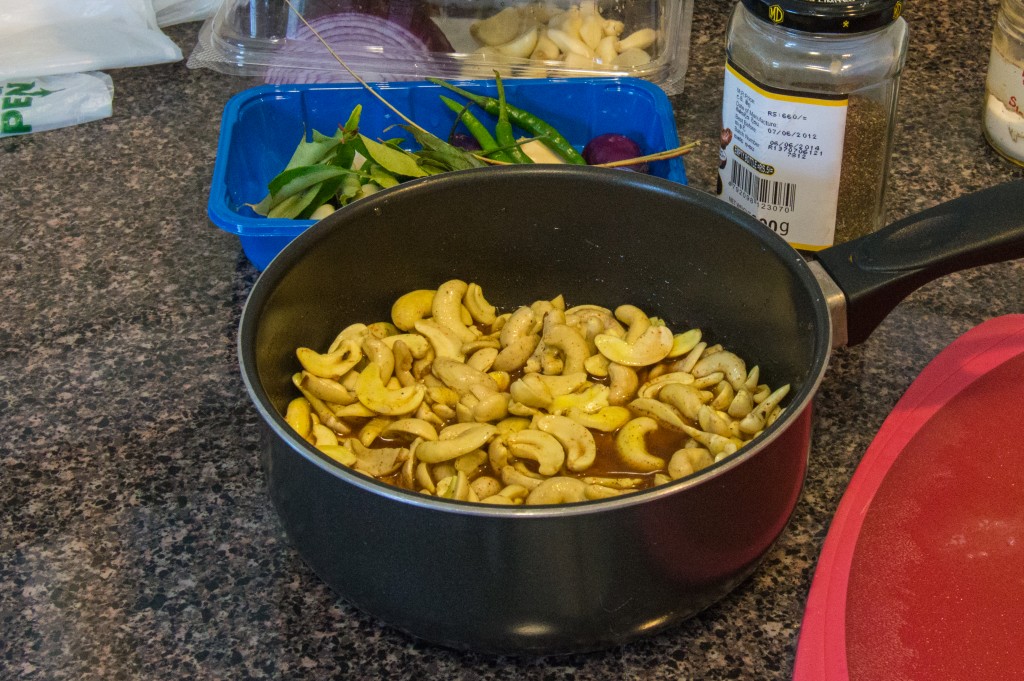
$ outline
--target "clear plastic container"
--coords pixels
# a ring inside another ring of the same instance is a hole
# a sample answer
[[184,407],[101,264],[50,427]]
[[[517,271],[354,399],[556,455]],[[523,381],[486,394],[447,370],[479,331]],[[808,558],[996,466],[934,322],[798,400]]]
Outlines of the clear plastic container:
[[905,61],[908,33],[898,0],[862,0],[839,2],[820,0],[741,0],[736,7],[728,29],[719,195],[748,212],[802,250],[816,251],[873,231],[884,225],[884,198],[895,125],[899,80]]
[[225,0],[217,13],[204,23],[188,65],[194,68],[204,67],[230,74],[255,77],[270,83],[352,82],[353,78],[316,37],[318,33],[356,74],[368,81],[418,80],[429,76],[445,78],[493,78],[496,69],[504,77],[639,77],[661,86],[669,94],[681,93],[688,60],[693,0],[293,0],[294,10],[280,0]]
[[1011,162],[1024,166],[1024,82],[1024,0],[1003,0],[994,26],[990,59],[986,81],[986,99],[983,118],[983,129],[987,140],[994,149]]

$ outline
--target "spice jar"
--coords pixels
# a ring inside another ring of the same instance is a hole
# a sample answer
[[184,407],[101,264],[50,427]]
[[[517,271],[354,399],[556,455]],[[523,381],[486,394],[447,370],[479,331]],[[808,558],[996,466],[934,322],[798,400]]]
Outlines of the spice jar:
[[740,0],[728,26],[727,57],[723,103],[718,192],[723,199],[749,213],[800,250],[816,251],[876,230],[883,225],[886,178],[892,147],[900,75],[906,60],[907,30],[899,0]]
[[986,82],[986,98],[983,120],[983,129],[987,140],[996,151],[1012,162],[1024,165],[1024,102],[1024,0],[1002,0],[993,31],[992,46]]

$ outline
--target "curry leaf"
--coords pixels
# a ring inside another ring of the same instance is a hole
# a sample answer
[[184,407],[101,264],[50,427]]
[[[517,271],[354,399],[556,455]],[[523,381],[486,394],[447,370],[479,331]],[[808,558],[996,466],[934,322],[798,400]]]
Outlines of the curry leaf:
[[371,159],[393,174],[408,177],[422,177],[428,175],[419,165],[415,156],[407,152],[395,149],[385,144],[374,141],[364,135],[359,135]]
[[381,166],[376,164],[371,164],[369,171],[370,179],[376,184],[383,188],[387,188],[398,185],[399,181],[394,175],[390,173]]
[[432,157],[440,160],[452,170],[458,170],[484,166],[484,163],[471,154],[448,143],[432,134],[410,126],[402,126],[410,131],[416,140],[426,151],[433,152]]
[[313,165],[323,160],[342,140],[338,137],[328,137],[314,131],[313,136],[313,141],[307,141],[304,134],[284,170],[292,169],[297,167]]
[[309,206],[319,191],[319,186],[314,186],[309,188],[303,193],[294,195],[278,203],[268,212],[267,217],[293,219],[299,216],[307,206]]
[[283,172],[273,179],[268,186],[270,195],[277,201],[288,198],[312,186],[320,183],[328,179],[349,173],[349,170],[329,165],[313,165],[293,168]]

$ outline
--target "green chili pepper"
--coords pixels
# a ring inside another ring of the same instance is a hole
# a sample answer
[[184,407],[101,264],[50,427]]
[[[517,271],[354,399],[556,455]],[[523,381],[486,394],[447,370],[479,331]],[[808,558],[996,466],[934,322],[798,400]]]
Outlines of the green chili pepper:
[[[569,163],[580,165],[586,165],[586,161],[567,139],[551,125],[533,114],[506,103],[505,110],[510,121],[533,136],[539,138]],[[428,81],[457,93],[473,102],[492,115],[497,115],[501,107],[500,100],[471,92],[439,79],[428,77]]]
[[504,162],[511,163],[512,159],[498,144],[485,125],[470,112],[466,106],[461,105],[453,100],[442,95],[440,98],[445,105],[458,115],[458,118],[469,132],[480,145],[482,156]]
[[506,149],[513,162],[519,164],[529,164],[534,162],[525,153],[518,144],[515,137],[512,124],[509,119],[504,92],[504,87],[500,77],[496,73],[497,78],[496,82],[499,98],[498,114],[498,120],[495,126],[495,135],[497,143]]

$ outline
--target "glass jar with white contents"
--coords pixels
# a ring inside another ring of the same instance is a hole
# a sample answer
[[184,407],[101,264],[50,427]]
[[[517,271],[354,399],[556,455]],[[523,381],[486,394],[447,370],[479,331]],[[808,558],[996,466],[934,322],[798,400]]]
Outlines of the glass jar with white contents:
[[883,225],[886,182],[895,126],[900,74],[904,66],[908,35],[899,0],[741,0],[733,11],[728,30],[718,193],[723,199],[750,213],[801,251],[817,251],[876,230]]
[[1002,0],[994,26],[990,59],[986,81],[986,99],[983,118],[983,130],[990,145],[1005,158],[1020,165],[1024,165],[1024,0]]

